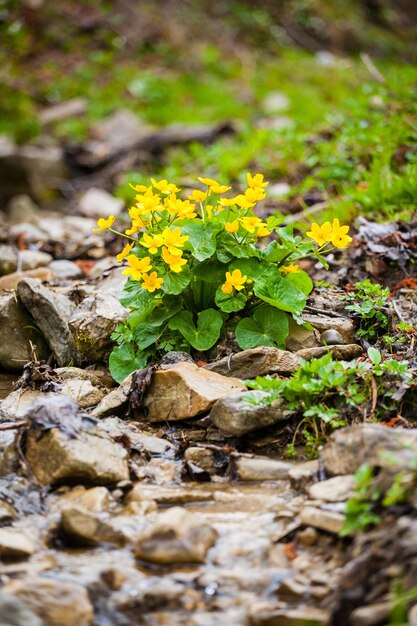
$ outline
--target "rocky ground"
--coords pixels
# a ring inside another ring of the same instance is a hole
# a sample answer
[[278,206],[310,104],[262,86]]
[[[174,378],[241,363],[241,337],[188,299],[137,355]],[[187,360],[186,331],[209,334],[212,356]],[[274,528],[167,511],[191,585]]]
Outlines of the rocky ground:
[[[40,211],[27,196],[13,197],[3,221],[0,250],[0,377],[0,437],[0,611],[3,623],[13,626],[99,626],[158,625],[211,626],[216,624],[264,626],[331,625],[369,626],[389,623],[393,607],[392,580],[403,580],[407,590],[417,583],[415,500],[367,535],[342,539],[339,535],[345,520],[346,502],[354,491],[354,474],[364,461],[385,475],[412,468],[417,448],[417,430],[393,430],[366,422],[335,432],[316,460],[288,462],[281,454],[294,428],[292,411],[278,401],[267,407],[247,403],[244,380],[266,374],[288,376],[299,367],[300,357],[311,359],[332,350],[334,357],[348,360],[362,355],[364,345],[356,342],[354,324],[341,307],[337,290],[317,289],[304,314],[313,330],[293,329],[284,350],[262,347],[197,364],[185,353],[169,353],[155,369],[137,372],[118,387],[107,372],[106,361],[111,345],[110,335],[127,313],[117,300],[125,280],[115,260],[115,242],[91,232],[98,216],[122,210],[122,203],[102,190],[91,190],[81,196],[70,214]],[[370,255],[364,228],[355,243],[354,261],[346,270],[360,276]],[[417,624],[416,611],[410,609],[409,624]],[[409,299],[398,300],[405,316]],[[336,259],[332,265],[335,277],[341,271]],[[390,463],[382,462],[389,451]]]

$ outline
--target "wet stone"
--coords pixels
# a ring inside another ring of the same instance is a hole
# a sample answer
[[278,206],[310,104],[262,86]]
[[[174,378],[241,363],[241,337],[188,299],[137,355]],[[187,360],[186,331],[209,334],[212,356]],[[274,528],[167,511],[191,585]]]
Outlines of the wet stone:
[[301,510],[300,517],[301,522],[306,526],[311,526],[330,533],[337,534],[342,530],[344,523],[345,517],[343,514],[333,511],[331,511],[308,505]]
[[343,502],[353,495],[355,483],[352,475],[346,475],[342,476],[336,476],[324,481],[318,482],[310,486],[307,491],[310,498],[330,502]]
[[308,626],[326,626],[329,622],[329,613],[325,610],[312,607],[292,608],[278,608],[274,610],[272,607],[269,609],[260,607],[257,611],[252,611],[249,620],[250,626],[299,626],[302,624],[308,624]]
[[101,543],[112,544],[121,546],[126,543],[127,537],[120,530],[113,526],[111,519],[108,515],[90,511],[79,506],[72,506],[63,509],[61,514],[60,529],[64,536],[77,545],[93,545],[97,543]]
[[0,528],[0,559],[7,560],[15,560],[24,559],[30,557],[36,550],[35,546],[32,541],[25,532],[19,529],[9,527],[7,528]]
[[320,338],[322,345],[326,346],[327,345],[344,345],[344,340],[342,336],[338,331],[331,329],[323,331]]
[[305,491],[307,487],[318,479],[319,469],[319,464],[318,460],[312,460],[293,466],[289,472],[289,477],[292,487],[300,491]]
[[258,456],[246,456],[242,455],[236,458],[236,471],[239,478],[244,481],[282,480],[288,478],[288,473],[291,468],[290,464],[285,462],[264,457]]
[[0,606],[1,626],[44,626],[40,618],[32,611],[28,607],[22,600],[4,591],[0,591]]
[[243,379],[249,379],[268,374],[277,373],[282,374],[291,373],[299,367],[299,361],[295,355],[290,352],[271,347],[262,346],[253,349],[242,351],[205,366],[206,370],[213,371],[225,376],[232,376]]

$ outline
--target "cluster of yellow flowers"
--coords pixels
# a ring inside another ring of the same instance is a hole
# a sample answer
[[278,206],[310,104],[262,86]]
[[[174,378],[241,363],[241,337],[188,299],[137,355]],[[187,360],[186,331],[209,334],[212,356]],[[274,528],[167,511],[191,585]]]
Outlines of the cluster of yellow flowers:
[[348,235],[349,227],[346,225],[340,225],[339,219],[335,218],[332,223],[332,224],[328,221],[321,225],[314,223],[311,226],[311,231],[307,232],[307,236],[317,243],[321,247],[327,245],[327,243],[331,243],[334,247],[342,249],[347,247],[347,246],[353,239]]

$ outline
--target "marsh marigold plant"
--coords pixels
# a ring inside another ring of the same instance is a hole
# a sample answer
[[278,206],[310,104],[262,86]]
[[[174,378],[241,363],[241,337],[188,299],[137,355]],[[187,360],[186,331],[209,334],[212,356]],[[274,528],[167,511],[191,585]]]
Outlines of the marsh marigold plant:
[[331,250],[345,248],[351,241],[347,226],[341,225],[337,219],[320,225],[314,222],[305,237],[294,234],[292,227],[280,227],[281,219],[273,215],[264,221],[254,213],[255,205],[266,197],[267,184],[262,174],[247,174],[247,188],[244,193],[232,196],[230,187],[210,178],[199,178],[200,187],[185,194],[173,182],[151,179],[151,185],[131,185],[136,195],[129,211],[130,223],[124,231],[116,229],[114,216],[99,219],[96,231],[109,230],[127,241],[116,257],[128,279],[120,300],[131,312],[126,322],[119,326],[113,338],[117,344],[110,357],[110,368],[115,379],[121,382],[131,371],[145,366],[149,360],[174,349],[202,352],[210,350],[220,339],[233,333],[238,344],[243,350],[261,345],[284,347],[291,315],[298,323],[303,323],[301,315],[313,285],[309,275],[298,266],[299,259],[314,257],[326,267],[325,254]]

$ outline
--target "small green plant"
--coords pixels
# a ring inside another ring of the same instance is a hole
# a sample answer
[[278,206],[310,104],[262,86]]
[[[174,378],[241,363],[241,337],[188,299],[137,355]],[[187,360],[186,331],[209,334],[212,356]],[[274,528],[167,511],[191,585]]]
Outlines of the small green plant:
[[[119,326],[113,336],[117,344],[110,357],[110,371],[119,383],[133,370],[145,366],[149,359],[172,349],[192,350],[206,352],[228,333],[233,332],[240,348],[247,349],[262,345],[284,347],[289,330],[288,316],[292,315],[298,323],[302,323],[301,314],[313,285],[311,279],[296,263],[300,258],[313,257],[327,267],[323,254],[336,248],[345,248],[349,243],[348,226],[341,226],[338,219],[320,225],[314,222],[306,237],[295,235],[291,227],[280,228],[278,218],[272,216],[264,222],[252,212],[256,203],[265,198],[265,188],[268,184],[262,174],[247,174],[248,187],[245,192],[234,197],[223,195],[231,189],[212,179],[200,178],[204,189],[194,189],[185,200],[178,195],[181,190],[175,184],[151,179],[151,186],[135,185],[135,201],[129,212],[131,226],[123,232],[113,229],[114,216],[99,219],[97,231],[108,230],[129,240],[117,258],[119,262],[128,264],[123,271],[129,278],[121,297],[121,303],[132,311],[125,323]],[[261,247],[258,240],[271,235],[275,237],[268,245]]]
[[388,304],[389,290],[378,284],[374,284],[368,279],[356,284],[354,289],[341,298],[347,303],[346,309],[352,313],[358,324],[357,336],[369,340],[374,340],[379,334],[385,334],[390,325],[390,321]]
[[[368,351],[368,360],[335,361],[330,352],[319,359],[302,360],[300,368],[288,378],[258,377],[245,383],[251,388],[268,392],[251,401],[257,404],[269,404],[281,397],[285,399],[290,407],[300,413],[302,418],[294,432],[293,440],[287,452],[290,457],[295,455],[295,441],[299,438],[310,456],[316,455],[318,447],[332,431],[358,419],[363,420],[368,414],[372,418],[385,417],[389,411],[397,411],[397,403],[394,397],[400,383],[406,390],[411,383],[413,376],[409,368],[408,362],[394,359],[382,360],[382,355],[377,349],[371,347]],[[372,408],[372,399],[376,382],[378,392],[378,404]]]
[[380,492],[374,488],[374,469],[367,464],[363,464],[356,473],[354,477],[356,486],[355,493],[347,502],[345,513],[345,524],[339,536],[349,536],[366,530],[371,526],[380,522],[381,517],[373,512],[374,505],[380,498]]

